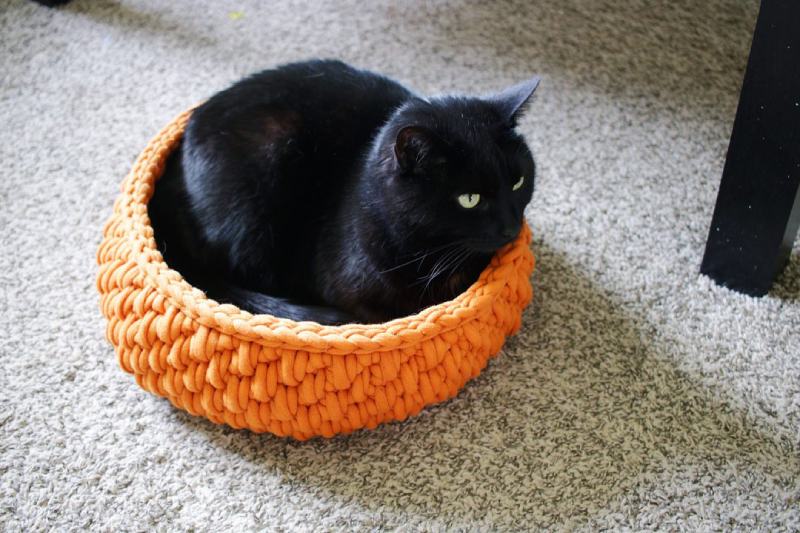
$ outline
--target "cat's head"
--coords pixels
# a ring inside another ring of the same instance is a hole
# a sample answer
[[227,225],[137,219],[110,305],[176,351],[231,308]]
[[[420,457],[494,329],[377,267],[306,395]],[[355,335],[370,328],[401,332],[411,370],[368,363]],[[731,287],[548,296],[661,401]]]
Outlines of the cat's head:
[[381,207],[396,238],[413,238],[421,249],[451,242],[461,242],[466,248],[476,252],[492,253],[513,240],[521,229],[524,208],[532,198],[536,166],[526,142],[516,130],[517,121],[538,84],[537,77],[488,97],[439,97],[428,100],[414,99],[397,111],[382,129],[371,160],[381,169],[377,173]]

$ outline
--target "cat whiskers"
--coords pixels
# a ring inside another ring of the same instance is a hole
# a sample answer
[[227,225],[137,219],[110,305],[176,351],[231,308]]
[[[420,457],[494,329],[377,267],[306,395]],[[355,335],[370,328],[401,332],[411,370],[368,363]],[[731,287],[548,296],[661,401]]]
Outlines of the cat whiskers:
[[453,242],[430,249],[417,252],[411,259],[388,269],[379,272],[379,274],[383,274],[397,270],[401,268],[412,264],[418,261],[417,270],[418,272],[421,265],[424,260],[425,259],[432,254],[448,249],[446,248],[461,246],[462,242]]
[[461,242],[458,247],[443,254],[435,264],[428,275],[420,278],[414,285],[420,284],[424,282],[425,286],[421,292],[420,297],[420,303],[434,280],[449,271],[448,281],[461,265],[474,253]]

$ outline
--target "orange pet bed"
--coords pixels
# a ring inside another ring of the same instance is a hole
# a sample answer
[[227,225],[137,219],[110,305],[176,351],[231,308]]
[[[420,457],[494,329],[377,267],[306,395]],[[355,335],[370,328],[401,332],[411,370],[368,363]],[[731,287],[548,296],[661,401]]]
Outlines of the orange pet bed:
[[417,414],[425,406],[451,398],[499,352],[506,338],[520,327],[521,313],[533,296],[529,280],[534,264],[527,225],[516,240],[498,253],[476,283],[455,299],[423,310],[418,314],[381,324],[329,326],[248,313],[230,304],[220,305],[184,281],[180,273],[170,269],[157,249],[146,207],[168,156],[179,141],[191,112],[185,112],[160,132],[143,151],[122,186],[96,257],[100,266],[97,281],[103,315],[108,319],[106,338],[113,344],[120,364],[146,390],[169,399],[175,406],[218,423],[300,439],[344,433]]

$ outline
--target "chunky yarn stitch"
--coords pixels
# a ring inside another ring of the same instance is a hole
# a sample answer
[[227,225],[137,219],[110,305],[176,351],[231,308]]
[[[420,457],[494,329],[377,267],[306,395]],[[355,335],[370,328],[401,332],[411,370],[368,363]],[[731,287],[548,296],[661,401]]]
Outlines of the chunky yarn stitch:
[[99,270],[97,280],[102,312],[108,321],[106,335],[114,347],[121,367],[133,375],[142,388],[169,399],[175,406],[218,423],[300,439],[344,433],[415,415],[425,406],[451,398],[499,352],[507,336],[520,328],[521,314],[533,295],[529,279],[534,267],[530,231],[526,225],[517,239],[497,254],[475,284],[457,298],[423,310],[418,314],[381,324],[329,326],[248,313],[232,305],[217,303],[184,281],[180,273],[170,269],[158,251],[146,207],[170,152],[176,148],[191,112],[187,110],[170,123],[147,146],[124,181],[97,255]]

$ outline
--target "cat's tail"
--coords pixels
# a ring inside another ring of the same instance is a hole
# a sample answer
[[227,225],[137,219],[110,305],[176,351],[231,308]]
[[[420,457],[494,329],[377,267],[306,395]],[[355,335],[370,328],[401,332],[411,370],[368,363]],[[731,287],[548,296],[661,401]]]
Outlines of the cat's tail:
[[297,321],[311,321],[329,325],[337,325],[358,322],[353,316],[338,308],[297,303],[287,299],[249,290],[224,282],[215,282],[199,284],[205,289],[208,296],[221,303],[229,303],[255,314],[268,314]]

